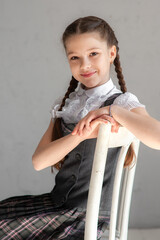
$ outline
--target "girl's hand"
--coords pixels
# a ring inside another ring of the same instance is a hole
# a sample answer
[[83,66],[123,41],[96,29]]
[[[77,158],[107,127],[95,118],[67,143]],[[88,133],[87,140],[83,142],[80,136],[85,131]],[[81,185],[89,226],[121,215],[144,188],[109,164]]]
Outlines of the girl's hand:
[[[120,126],[120,125],[116,120],[115,122],[114,118],[113,118],[106,114],[101,115],[99,118],[94,119],[97,113],[97,109],[96,111],[92,111],[86,115],[83,119],[81,119],[74,129],[72,133],[72,135],[74,135],[78,134],[80,136],[84,135],[84,131],[88,131],[88,133],[93,131],[92,127],[96,125],[94,124],[100,124],[98,123],[103,122],[107,123],[107,121],[110,121],[112,125],[111,130],[111,132],[115,132],[117,133]],[[98,110],[100,110],[99,108]],[[93,119],[95,120],[92,120]],[[97,135],[96,136],[97,138]]]
[[105,114],[109,114],[109,107],[104,107],[97,110],[91,111],[84,117],[84,118],[80,120],[74,129],[72,133],[72,135],[76,135],[78,133],[80,135],[81,135],[83,128],[84,130],[85,126],[88,131],[91,130],[91,125],[90,127],[91,122],[99,117],[100,117]]
[[114,118],[109,116],[110,115],[104,115],[100,117],[103,118],[107,120],[111,123],[111,132],[118,133],[119,127],[121,126]]
[[[94,120],[90,123],[90,127],[88,130],[85,126],[80,133],[78,130],[77,133],[73,132],[70,134],[74,135],[78,134],[82,139],[83,140],[93,138],[97,138],[98,134],[99,126],[99,124],[103,123],[107,123],[106,124],[110,121],[103,119],[105,118],[98,118]],[[77,126],[79,123],[75,126],[77,127]]]

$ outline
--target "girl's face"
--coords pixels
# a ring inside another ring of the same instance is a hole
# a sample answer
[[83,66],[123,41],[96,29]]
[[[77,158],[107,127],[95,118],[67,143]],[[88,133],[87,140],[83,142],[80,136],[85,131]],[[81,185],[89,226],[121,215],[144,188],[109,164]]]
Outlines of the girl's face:
[[114,60],[116,56],[116,48],[114,45],[109,49],[105,40],[101,39],[100,35],[96,32],[91,32],[93,33],[89,33],[77,34],[72,36],[67,39],[66,44],[66,52],[68,60],[73,77],[84,85],[86,89],[92,88],[98,86],[107,82],[110,78],[110,65]]

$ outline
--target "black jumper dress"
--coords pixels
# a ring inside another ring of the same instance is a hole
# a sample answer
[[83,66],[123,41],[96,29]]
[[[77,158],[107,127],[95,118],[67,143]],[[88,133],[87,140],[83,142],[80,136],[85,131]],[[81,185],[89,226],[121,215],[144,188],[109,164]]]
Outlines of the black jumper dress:
[[[50,239],[55,240],[59,239],[68,240],[84,240],[84,232],[86,211],[87,199],[93,159],[96,142],[96,139],[87,139],[81,143],[69,153],[66,155],[64,163],[61,169],[57,174],[55,178],[55,186],[51,192],[39,195],[30,195],[11,197],[0,202],[0,239],[7,240],[11,239],[16,240],[26,239],[31,240],[35,239],[40,240]],[[100,207],[98,223],[97,239],[100,239],[102,235],[109,223],[110,217],[113,184],[116,166],[120,150],[120,148],[110,148],[108,152],[107,161],[104,177]],[[62,131],[64,136],[70,133],[76,124],[65,124],[62,119]],[[105,101],[105,103],[101,106],[107,106],[113,103],[114,99],[120,94],[116,94]]]

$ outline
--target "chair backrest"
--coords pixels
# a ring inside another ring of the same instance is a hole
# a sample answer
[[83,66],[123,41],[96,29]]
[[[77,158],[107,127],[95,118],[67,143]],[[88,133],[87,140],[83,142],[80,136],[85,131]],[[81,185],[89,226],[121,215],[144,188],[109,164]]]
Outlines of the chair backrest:
[[[99,128],[94,157],[91,176],[90,183],[88,198],[86,215],[85,232],[84,240],[97,240],[97,231],[99,211],[100,202],[103,180],[107,156],[108,148],[122,146],[119,156],[116,169],[114,184],[113,188],[112,201],[110,221],[109,232],[109,240],[115,240],[116,232],[120,233],[118,237],[121,240],[127,240],[128,226],[129,214],[131,198],[133,186],[134,176],[136,167],[138,151],[139,147],[139,140],[130,132],[124,127],[120,127],[118,133],[111,133],[111,123],[106,124],[102,123]],[[125,157],[129,147],[132,142],[136,158],[134,165],[125,169],[123,180],[122,179],[123,174]],[[122,187],[121,195],[120,192],[120,187]]]

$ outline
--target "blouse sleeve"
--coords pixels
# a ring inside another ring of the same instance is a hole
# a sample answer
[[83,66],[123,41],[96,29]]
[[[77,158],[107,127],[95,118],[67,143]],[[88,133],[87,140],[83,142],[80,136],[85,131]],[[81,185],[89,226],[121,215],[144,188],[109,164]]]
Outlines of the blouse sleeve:
[[52,120],[53,120],[57,117],[59,117],[57,113],[58,113],[59,108],[62,102],[63,97],[62,99],[62,97],[58,98],[54,101],[54,102],[52,106],[50,111]]
[[134,108],[140,107],[144,107],[145,109],[145,105],[141,104],[138,99],[135,95],[129,92],[125,92],[127,93],[122,94],[115,99],[113,103],[113,105],[118,105],[128,110],[130,110]]

